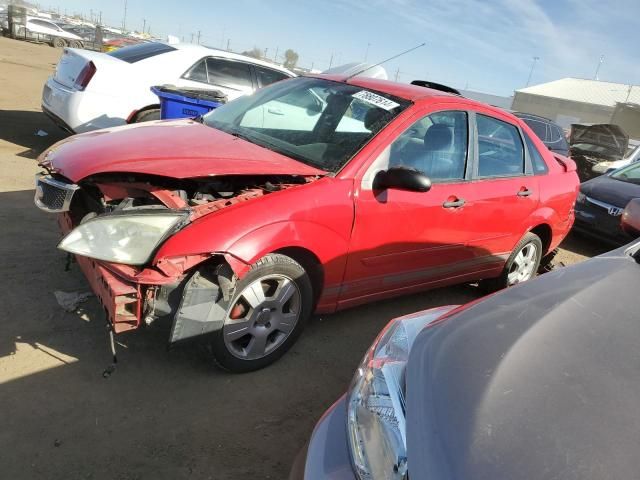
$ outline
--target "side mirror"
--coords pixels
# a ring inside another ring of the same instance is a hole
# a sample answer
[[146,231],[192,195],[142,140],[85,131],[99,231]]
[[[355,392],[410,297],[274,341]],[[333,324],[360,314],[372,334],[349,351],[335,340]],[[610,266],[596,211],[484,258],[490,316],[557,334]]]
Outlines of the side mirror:
[[621,226],[623,231],[635,238],[640,236],[640,198],[635,198],[629,202],[623,212],[621,219]]
[[431,181],[427,176],[414,169],[403,167],[392,167],[385,171],[378,172],[374,178],[373,185],[374,190],[396,189],[401,190],[417,192],[426,192],[430,190],[431,186]]

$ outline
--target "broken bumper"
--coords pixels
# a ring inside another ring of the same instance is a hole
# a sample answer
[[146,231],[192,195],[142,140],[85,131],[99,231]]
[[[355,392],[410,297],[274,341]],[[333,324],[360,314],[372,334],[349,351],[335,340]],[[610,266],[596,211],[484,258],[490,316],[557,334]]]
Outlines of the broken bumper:
[[[134,282],[125,280],[104,266],[104,264],[87,257],[76,255],[76,260],[97,297],[105,309],[115,332],[118,333],[138,328],[141,322],[143,305],[142,286]],[[58,222],[63,233],[67,234],[74,228],[69,214],[63,213],[58,216]]]
[[[173,275],[166,275],[152,269],[140,270],[130,266],[99,261],[75,254],[77,262],[106,312],[115,333],[137,329],[143,321],[169,316],[173,323],[170,336],[170,343],[202,336],[222,328],[227,307],[218,284],[220,278],[224,277],[227,282],[231,281],[232,273],[230,269],[218,268],[210,272],[205,269],[198,269],[190,273],[180,272]],[[66,212],[58,215],[58,222],[63,233],[67,234],[74,228],[71,218]],[[207,256],[196,256],[193,260],[198,263]]]

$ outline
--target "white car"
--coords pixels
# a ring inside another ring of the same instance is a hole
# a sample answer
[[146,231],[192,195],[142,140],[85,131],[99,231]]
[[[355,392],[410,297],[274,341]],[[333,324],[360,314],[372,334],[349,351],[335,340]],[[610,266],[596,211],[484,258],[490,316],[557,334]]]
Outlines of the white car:
[[[83,48],[82,38],[76,34],[66,31],[61,24],[56,23],[50,20],[34,17],[27,17],[26,22],[26,26],[18,29],[18,36],[24,35],[28,37],[34,37],[38,40],[42,40],[41,36],[46,36],[50,44],[55,47],[64,47],[68,45],[75,48]],[[27,34],[23,33],[26,27]]]
[[107,53],[102,53],[66,48],[55,72],[46,82],[42,96],[42,110],[62,128],[73,133],[79,133],[159,118],[159,100],[149,87],[167,84],[182,87],[218,90],[225,94],[229,100],[251,93],[258,88],[296,75],[282,67],[248,57],[192,44],[171,45],[153,42],[134,45]]
[[613,161],[605,161],[597,163],[592,167],[592,171],[598,174],[606,174],[635,162],[640,161],[640,141],[634,140],[630,140],[626,154],[621,160]]

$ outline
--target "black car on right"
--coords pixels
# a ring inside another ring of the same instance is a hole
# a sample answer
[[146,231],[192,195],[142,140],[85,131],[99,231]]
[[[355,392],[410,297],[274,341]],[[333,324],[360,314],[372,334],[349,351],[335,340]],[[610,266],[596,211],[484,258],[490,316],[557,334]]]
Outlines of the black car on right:
[[569,145],[565,137],[563,129],[558,125],[549,119],[544,117],[528,113],[518,112],[513,112],[514,115],[521,119],[526,123],[551,151],[566,156],[569,154]]
[[634,163],[628,166],[589,180],[581,184],[575,207],[575,218],[574,229],[612,244],[621,245],[630,241],[631,237],[621,228],[621,217],[625,208],[632,199],[640,198],[640,163]]

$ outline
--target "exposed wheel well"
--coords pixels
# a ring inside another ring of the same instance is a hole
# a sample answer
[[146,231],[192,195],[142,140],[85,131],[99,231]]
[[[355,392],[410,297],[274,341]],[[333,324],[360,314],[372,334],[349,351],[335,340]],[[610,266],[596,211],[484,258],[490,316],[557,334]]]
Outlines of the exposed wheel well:
[[159,110],[160,108],[160,104],[153,104],[144,107],[132,113],[128,119],[127,120],[127,124],[131,124],[136,122],[138,117],[144,112],[151,110]]
[[312,284],[314,297],[314,305],[318,300],[324,284],[324,272],[320,261],[314,253],[302,247],[286,247],[273,252],[286,255],[298,262],[308,273]]
[[552,231],[550,226],[546,224],[541,224],[529,230],[535,234],[541,239],[543,250],[543,256],[549,253],[549,248],[551,244],[552,236]]

